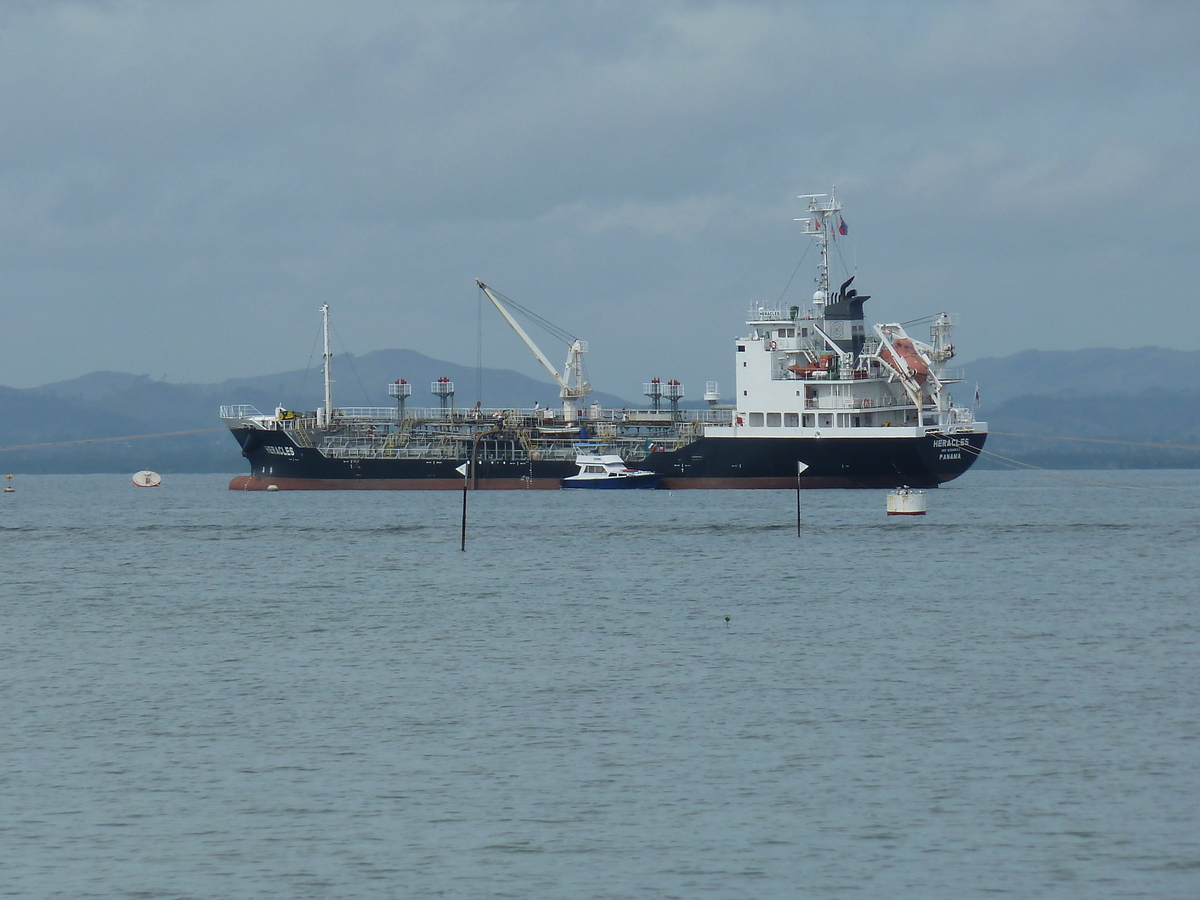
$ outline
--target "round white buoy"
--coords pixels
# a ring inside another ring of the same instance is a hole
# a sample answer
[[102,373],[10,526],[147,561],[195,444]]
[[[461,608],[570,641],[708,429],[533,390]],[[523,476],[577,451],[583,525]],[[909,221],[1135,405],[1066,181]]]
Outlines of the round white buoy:
[[161,483],[161,477],[158,473],[148,470],[143,470],[134,474],[132,478],[134,484],[139,487],[158,487]]
[[278,491],[279,489],[276,484],[269,484],[266,489],[268,491]]
[[921,490],[913,490],[905,486],[887,494],[887,515],[926,516],[926,492]]

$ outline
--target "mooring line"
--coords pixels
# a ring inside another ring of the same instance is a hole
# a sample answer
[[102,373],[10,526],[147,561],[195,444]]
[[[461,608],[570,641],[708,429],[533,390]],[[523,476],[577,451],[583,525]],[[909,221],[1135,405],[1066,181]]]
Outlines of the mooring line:
[[1200,444],[1186,445],[1163,443],[1136,442],[1119,440],[1030,434],[998,432],[989,430],[989,434],[1048,440],[1073,441],[1146,447],[1165,449],[1200,450]]
[[1057,469],[1050,469],[1002,455],[986,449],[965,448],[973,451],[978,459],[983,455],[998,461],[1014,470],[1021,471],[1027,471],[1050,478],[1084,485],[1117,488],[1138,491],[1177,491],[1179,486],[1162,486],[1138,485],[1113,481],[1094,481],[1063,474],[1063,470]]

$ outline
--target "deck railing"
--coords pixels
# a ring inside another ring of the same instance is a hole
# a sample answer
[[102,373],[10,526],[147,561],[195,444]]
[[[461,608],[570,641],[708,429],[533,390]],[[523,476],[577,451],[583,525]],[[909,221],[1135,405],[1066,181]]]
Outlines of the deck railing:
[[[503,424],[507,426],[518,424],[530,427],[561,428],[569,424],[590,428],[600,424],[623,425],[669,426],[673,423],[716,424],[731,424],[732,409],[681,409],[673,416],[669,410],[658,411],[641,409],[583,409],[570,424],[565,421],[560,409],[481,408],[453,409],[405,407],[403,415],[404,422],[464,425]],[[396,424],[400,411],[395,407],[343,407],[334,409],[332,419],[335,424],[340,421],[350,424]],[[220,406],[220,416],[225,419],[259,417],[271,418],[249,404]],[[312,414],[287,411],[280,421],[285,428],[315,427],[316,421]]]
[[334,409],[334,418],[371,420],[388,419],[394,421],[399,411],[394,407],[343,407]]
[[254,406],[247,404],[239,405],[222,405],[220,408],[220,417],[224,419],[227,418],[239,418],[260,417],[264,415]]
[[861,409],[865,410],[878,409],[888,409],[901,406],[913,406],[907,398],[888,397],[881,399],[842,397],[827,397],[816,399],[805,399],[805,409],[809,410],[828,409],[834,410],[841,409]]

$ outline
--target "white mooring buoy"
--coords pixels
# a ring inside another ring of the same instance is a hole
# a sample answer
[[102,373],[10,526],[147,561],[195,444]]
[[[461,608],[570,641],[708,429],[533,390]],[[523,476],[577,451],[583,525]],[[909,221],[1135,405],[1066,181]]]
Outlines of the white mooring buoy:
[[133,483],[139,487],[158,487],[161,483],[161,477],[158,473],[148,470],[143,470],[136,473],[132,476]]
[[267,486],[266,491],[278,491],[279,489],[277,485],[272,483]]
[[926,514],[926,492],[922,490],[913,490],[905,486],[887,493],[887,515],[922,516]]

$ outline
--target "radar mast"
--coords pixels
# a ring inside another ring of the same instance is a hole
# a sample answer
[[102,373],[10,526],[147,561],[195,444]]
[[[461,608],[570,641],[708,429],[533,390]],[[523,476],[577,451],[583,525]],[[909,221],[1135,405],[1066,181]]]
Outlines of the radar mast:
[[836,199],[836,187],[834,186],[829,194],[799,195],[798,199],[807,200],[810,217],[794,219],[804,223],[804,234],[815,237],[820,250],[820,259],[816,281],[818,289],[813,298],[814,305],[824,305],[830,298],[829,269],[829,248],[830,230],[834,225],[831,219],[834,214],[840,212],[843,207]]

